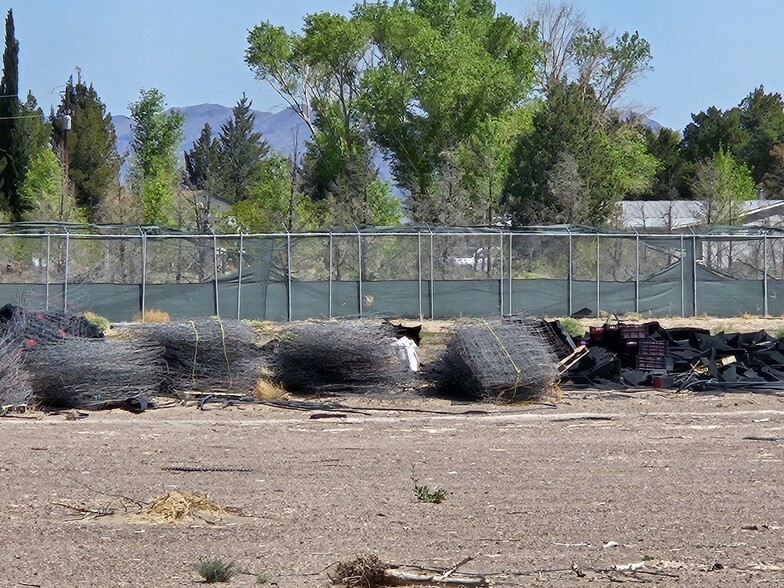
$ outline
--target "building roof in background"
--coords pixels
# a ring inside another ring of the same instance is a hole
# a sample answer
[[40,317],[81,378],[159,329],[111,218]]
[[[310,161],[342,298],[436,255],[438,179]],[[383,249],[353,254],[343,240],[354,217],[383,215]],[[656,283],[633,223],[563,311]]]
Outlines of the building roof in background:
[[[675,230],[698,226],[704,224],[705,212],[705,204],[701,201],[621,201],[619,205],[619,217],[618,221],[620,228],[642,230],[654,229]],[[784,200],[751,200],[739,203],[743,206],[742,219],[742,225],[777,225],[784,224]]]

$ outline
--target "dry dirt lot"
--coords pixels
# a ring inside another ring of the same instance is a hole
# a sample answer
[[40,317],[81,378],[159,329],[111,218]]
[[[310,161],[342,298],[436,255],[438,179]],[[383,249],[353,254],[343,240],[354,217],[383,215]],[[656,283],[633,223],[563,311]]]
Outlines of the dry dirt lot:
[[[83,419],[33,413],[0,421],[2,447],[0,586],[83,587],[173,587],[202,585],[193,563],[214,556],[266,577],[267,585],[294,588],[328,586],[327,566],[372,552],[388,563],[447,569],[469,556],[461,571],[483,574],[496,586],[579,586],[647,583],[660,586],[784,585],[784,466],[784,395],[756,394],[695,395],[650,391],[633,393],[566,392],[560,402],[510,406],[460,405],[433,399],[342,399],[358,409],[339,418],[316,418],[322,411],[295,411],[261,405],[234,406],[203,411],[193,404],[132,414],[119,411],[96,412]],[[156,523],[139,517],[140,504],[171,490],[206,493],[219,504],[240,509],[222,518],[202,517],[179,523]],[[442,504],[419,503],[413,492],[412,467],[421,484],[449,492]],[[250,574],[233,578],[230,586],[258,586],[258,578]],[[643,564],[636,572],[624,571],[629,564]],[[170,470],[184,465],[201,471]]]

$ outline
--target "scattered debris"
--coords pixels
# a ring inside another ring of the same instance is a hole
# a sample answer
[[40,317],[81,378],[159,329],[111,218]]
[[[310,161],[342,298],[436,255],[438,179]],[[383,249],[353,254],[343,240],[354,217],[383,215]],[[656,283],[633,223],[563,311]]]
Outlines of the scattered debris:
[[730,391],[735,390],[784,391],[784,340],[774,338],[764,332],[711,335],[706,329],[684,327],[664,330],[657,321],[640,324],[620,323],[590,328],[587,338],[580,341],[573,351],[560,357],[561,384],[592,387],[649,387],[699,391]]

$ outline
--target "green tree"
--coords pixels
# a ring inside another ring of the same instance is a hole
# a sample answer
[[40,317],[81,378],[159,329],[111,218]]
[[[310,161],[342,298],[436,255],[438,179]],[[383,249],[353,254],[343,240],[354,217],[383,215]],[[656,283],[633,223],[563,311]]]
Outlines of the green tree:
[[192,149],[184,153],[185,169],[183,181],[185,187],[192,192],[192,197],[187,198],[193,208],[196,227],[199,232],[207,232],[214,225],[213,200],[220,186],[219,151],[218,140],[212,136],[212,130],[209,124],[205,123],[198,139],[193,145]]
[[0,80],[0,154],[3,164],[0,168],[0,195],[2,207],[14,221],[21,220],[25,212],[32,207],[32,203],[24,199],[21,190],[24,181],[30,153],[26,150],[27,143],[25,137],[22,110],[19,98],[18,75],[18,62],[19,44],[15,36],[13,13],[9,8],[5,23],[5,48],[3,54],[3,74]]
[[[597,225],[605,221],[623,195],[623,186],[616,166],[617,161],[610,144],[610,140],[599,121],[601,106],[597,101],[585,98],[578,83],[553,86],[550,90],[547,101],[541,110],[534,115],[532,132],[521,137],[512,155],[510,171],[504,191],[505,199],[515,222],[519,224],[548,224],[560,222],[584,223]],[[551,189],[567,183],[583,186],[575,196],[581,195],[588,201],[568,203],[554,198]]]
[[775,162],[773,151],[775,146],[784,143],[784,102],[780,93],[765,93],[764,87],[760,86],[743,99],[739,105],[741,128],[748,133],[749,138],[739,153],[741,159],[752,172],[753,177],[756,183],[760,184]]
[[[304,20],[303,34],[290,34],[268,23],[261,23],[250,32],[246,61],[258,78],[267,81],[308,125],[311,133],[302,167],[304,189],[314,201],[340,202],[360,215],[351,222],[364,222],[368,219],[365,195],[378,180],[376,169],[371,163],[371,149],[366,134],[362,131],[363,119],[357,103],[361,92],[360,82],[364,72],[364,61],[370,41],[370,26],[364,19],[323,12],[307,15]],[[326,202],[319,205],[325,223],[337,213]],[[339,186],[341,194],[335,193]],[[360,198],[358,203],[351,198]]]
[[648,150],[644,132],[639,125],[634,122],[622,122],[618,121],[607,131],[609,143],[608,145],[612,168],[615,175],[615,181],[622,193],[624,199],[630,199],[650,193],[659,172],[663,164],[657,157]]
[[[94,222],[100,220],[100,211],[103,201],[112,193],[117,190],[121,160],[116,148],[116,133],[112,119],[92,84],[87,85],[79,78],[76,84],[69,80],[53,124],[52,138],[55,150],[61,152],[74,193],[77,204],[85,210],[89,221]],[[70,116],[71,125],[69,131],[64,128],[62,122],[66,116]]]
[[534,60],[537,47],[532,31],[505,14],[495,15],[495,3],[487,1],[437,0],[438,1],[364,5],[357,13],[373,24],[373,51],[377,58],[374,67],[365,71],[362,82],[362,109],[369,122],[373,140],[390,156],[396,184],[407,190],[415,220],[436,221],[440,219],[419,216],[421,212],[438,210],[438,206],[418,201],[438,194],[432,188],[437,182],[439,171],[451,170],[453,157],[460,145],[476,133],[483,122],[503,115],[507,110],[517,107],[531,88]]
[[141,203],[141,223],[165,225],[169,223],[173,197],[173,190],[178,176],[176,149],[182,138],[183,116],[178,110],[165,111],[164,97],[158,89],[141,90],[139,101],[129,105],[132,122],[132,133],[131,184],[134,191],[139,195]]
[[222,195],[231,201],[236,202],[249,198],[252,186],[259,181],[264,159],[269,151],[269,147],[259,132],[253,131],[255,116],[251,109],[252,102],[243,96],[234,108],[232,117],[222,125],[218,139],[218,163]]
[[687,161],[696,162],[710,158],[722,148],[735,155],[739,155],[745,150],[750,138],[749,132],[741,126],[741,112],[739,108],[733,108],[725,112],[711,105],[707,110],[691,116],[692,120],[684,129],[681,150],[683,156]]
[[755,195],[755,185],[750,171],[744,163],[738,162],[734,156],[721,146],[711,159],[698,162],[692,188],[696,198],[704,202],[704,219],[706,224],[736,224],[740,219],[743,211],[742,202],[753,199]]
[[657,200],[677,200],[686,198],[691,195],[687,178],[689,174],[690,166],[682,157],[680,149],[681,137],[679,132],[662,126],[657,132],[646,128],[643,130],[647,151],[660,161],[649,194],[641,196],[646,199]]
[[625,32],[618,36],[602,28],[589,27],[582,12],[577,9],[572,2],[561,2],[555,6],[550,0],[542,0],[536,4],[528,19],[535,24],[542,48],[537,65],[537,84],[542,94],[547,94],[554,86],[564,83],[576,82],[583,96],[589,96],[596,101],[603,111],[616,107],[626,90],[647,72],[652,70],[650,44],[636,32],[632,33]]
[[54,220],[76,222],[83,222],[87,220],[73,198],[72,194],[68,191],[62,168],[54,152],[50,149],[40,149],[30,160],[26,176],[21,189],[22,197],[33,204],[32,208],[24,214],[23,220]]
[[487,117],[470,137],[459,146],[457,154],[457,166],[462,172],[462,183],[470,196],[470,214],[464,221],[470,224],[494,224],[504,214],[502,194],[507,177],[513,149],[519,138],[526,132],[531,132],[533,108],[519,108],[510,110],[498,117]]

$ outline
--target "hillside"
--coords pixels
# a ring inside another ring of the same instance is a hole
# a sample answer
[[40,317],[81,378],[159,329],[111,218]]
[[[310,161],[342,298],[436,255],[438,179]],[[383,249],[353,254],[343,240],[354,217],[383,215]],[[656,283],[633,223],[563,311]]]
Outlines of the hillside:
[[[290,108],[275,113],[253,110],[255,117],[255,130],[261,133],[272,149],[290,155],[297,141],[300,152],[304,151],[304,142],[310,138],[310,132],[302,120]],[[179,148],[180,152],[189,151],[197,139],[205,123],[209,123],[216,135],[220,130],[220,126],[232,117],[232,108],[214,104],[200,104],[200,105],[180,107],[180,112],[185,116],[184,138]],[[132,136],[131,129],[131,120],[128,116],[118,115],[112,117],[116,130],[118,152],[122,155],[128,152]]]

